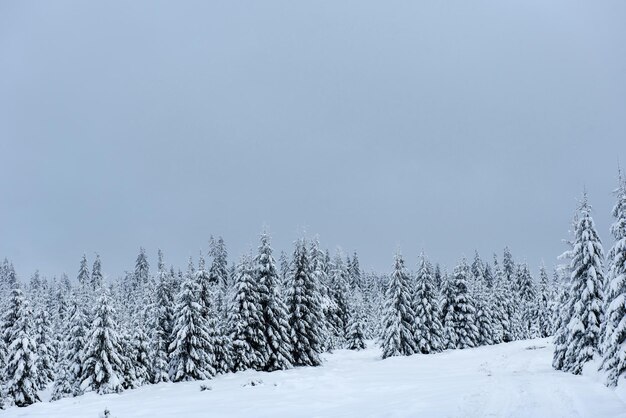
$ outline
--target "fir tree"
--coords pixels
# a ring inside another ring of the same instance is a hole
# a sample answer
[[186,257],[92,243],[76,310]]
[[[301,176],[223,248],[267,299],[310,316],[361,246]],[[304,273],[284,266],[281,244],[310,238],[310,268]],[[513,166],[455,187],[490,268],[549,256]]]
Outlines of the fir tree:
[[564,360],[563,369],[579,375],[585,363],[593,358],[594,354],[599,353],[600,329],[600,323],[602,318],[604,302],[603,287],[604,283],[603,268],[603,249],[591,215],[591,210],[585,194],[579,211],[580,215],[576,233],[571,264],[571,286],[570,297],[572,308],[572,316],[568,324],[568,331],[567,348]]
[[626,321],[623,320],[626,316],[626,182],[622,177],[620,171],[619,180],[619,186],[616,191],[617,201],[612,211],[615,220],[611,227],[611,233],[615,241],[608,254],[608,275],[606,324],[605,328],[603,368],[608,371],[607,385],[612,386],[617,385],[619,378],[626,372]]
[[7,313],[5,318],[11,318],[10,326],[5,327],[5,339],[8,343],[6,372],[7,376],[6,387],[6,395],[13,400],[14,404],[19,407],[27,406],[40,400],[37,393],[37,362],[36,343],[33,337],[34,333],[32,314],[28,301],[24,297],[21,289],[16,287],[12,290]]
[[68,333],[67,337],[66,350],[67,362],[69,366],[68,376],[73,388],[73,395],[76,396],[83,394],[80,388],[81,380],[83,373],[83,363],[82,354],[85,346],[88,327],[87,319],[82,306],[78,302],[79,296],[76,292],[72,298]]
[[310,366],[319,366],[322,362],[320,358],[321,348],[321,321],[320,316],[321,310],[320,295],[312,273],[308,251],[304,240],[300,240],[296,244],[293,256],[293,264],[291,274],[291,282],[288,294],[289,324],[291,328],[292,344],[292,357],[295,365]]
[[134,286],[135,290],[141,289],[149,283],[149,276],[150,278],[149,269],[149,265],[144,247],[140,247],[140,251],[136,259],[134,274],[133,278],[134,280]]
[[265,336],[258,284],[254,278],[254,273],[252,261],[248,255],[243,255],[236,267],[235,280],[235,292],[229,320],[232,331],[232,362],[234,371],[241,371],[252,368],[260,370],[267,362],[265,346]]
[[209,272],[209,276],[212,283],[219,286],[226,287],[228,283],[228,264],[227,260],[228,254],[223,238],[218,236],[217,241],[211,237],[210,242],[210,251],[209,255],[212,257],[212,263]]
[[404,265],[404,260],[398,252],[395,257],[395,261],[394,270],[392,274],[387,288],[384,312],[384,326],[381,344],[383,353],[382,355],[383,359],[393,356],[405,355],[412,355],[418,351],[415,340],[415,322],[416,318],[411,301],[412,290],[410,287],[410,280]]
[[118,330],[115,320],[115,311],[110,304],[107,291],[102,291],[93,314],[94,318],[87,336],[83,353],[82,383],[80,387],[84,391],[94,391],[99,394],[118,393],[122,391],[123,370],[122,359],[122,349],[117,332]]
[[349,281],[352,289],[361,289],[362,285],[361,276],[361,271],[358,256],[355,250],[352,257],[349,261],[348,266]]
[[54,351],[49,314],[44,308],[40,308],[37,312],[35,319],[35,342],[37,349],[37,388],[44,389],[48,384],[54,380]]
[[332,310],[329,320],[334,335],[332,337],[333,340],[332,347],[337,348],[344,345],[349,315],[349,307],[348,303],[349,293],[349,279],[346,266],[345,265],[340,251],[338,250],[332,264],[330,287],[331,305],[330,309]]
[[199,259],[198,268],[195,274],[196,285],[199,290],[198,297],[198,302],[200,306],[200,313],[205,323],[208,333],[205,342],[204,350],[208,358],[212,359],[210,370],[215,370],[214,375],[220,367],[216,362],[215,354],[218,341],[218,333],[217,310],[215,304],[215,296],[217,293],[218,281],[212,281],[209,272],[205,270],[205,261],[201,254]]
[[550,310],[551,302],[551,289],[547,272],[543,263],[540,267],[540,273],[539,275],[540,279],[538,293],[537,308],[537,319],[538,337],[548,337],[551,333],[551,314]]
[[98,254],[96,254],[96,258],[93,265],[91,276],[90,286],[93,291],[95,291],[101,288],[103,283],[103,277],[101,269],[101,262],[100,258]]
[[538,337],[538,323],[537,325],[538,316],[537,295],[534,283],[527,264],[525,263],[519,266],[516,275],[516,290],[518,294],[518,299],[521,303],[522,333],[521,338],[534,338]]
[[425,254],[421,254],[416,281],[415,294],[413,298],[414,302],[415,326],[415,340],[417,344],[417,351],[423,354],[427,354],[441,351],[442,347],[443,329],[440,319],[440,315],[432,267],[424,255]]
[[472,268],[472,272],[473,280],[471,286],[470,293],[474,299],[476,311],[475,316],[475,322],[479,336],[477,345],[493,345],[496,338],[496,328],[494,320],[494,315],[492,303],[487,288],[484,277],[484,269],[481,263],[479,268]]
[[155,301],[151,311],[153,317],[152,322],[154,326],[152,337],[153,353],[152,375],[153,383],[157,383],[169,380],[168,364],[169,360],[168,348],[171,342],[171,338],[174,319],[174,295],[171,275],[165,268],[163,261],[163,253],[159,249],[158,256],[158,264],[157,283]]
[[366,348],[364,324],[363,301],[358,292],[351,304],[351,311],[350,320],[348,325],[347,342],[347,348],[351,350],[361,350]]
[[279,280],[270,244],[270,237],[265,231],[261,236],[261,241],[258,254],[255,260],[255,278],[258,283],[260,292],[260,303],[264,328],[267,356],[267,362],[264,367],[265,371],[270,371],[286,369],[292,366],[290,331],[286,308],[279,289]]
[[202,307],[198,295],[200,291],[191,263],[176,305],[176,320],[173,330],[174,338],[169,348],[170,352],[170,378],[173,382],[209,379],[215,375],[213,352],[207,349],[211,338],[207,320],[202,314]]
[[90,275],[87,262],[86,256],[84,253],[83,256],[81,260],[78,274],[77,279],[78,279],[79,287],[83,288],[89,285],[90,281]]
[[469,292],[468,286],[469,268],[464,258],[460,264],[455,269],[450,284],[451,289],[450,294],[453,298],[447,302],[447,310],[445,313],[445,326],[449,334],[452,334],[452,340],[455,347],[460,349],[467,348],[476,347],[480,338],[479,331],[476,325],[476,313],[475,302]]
[[147,384],[153,380],[151,373],[152,367],[152,360],[150,355],[149,338],[145,331],[146,326],[144,321],[140,319],[139,321],[134,324],[131,342],[131,350],[128,354],[131,358],[135,372],[135,387]]
[[52,389],[51,398],[52,402],[60,399],[74,395],[74,389],[69,360],[67,357],[62,357],[57,367],[55,374],[55,378]]

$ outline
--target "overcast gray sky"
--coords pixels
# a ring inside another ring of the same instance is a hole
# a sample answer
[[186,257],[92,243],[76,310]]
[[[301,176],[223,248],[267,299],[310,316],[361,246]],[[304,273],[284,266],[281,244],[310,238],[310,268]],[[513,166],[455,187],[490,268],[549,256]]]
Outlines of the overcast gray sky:
[[550,267],[560,251],[577,198],[586,184],[606,248],[610,245],[608,233],[618,158],[626,165],[626,2],[622,1],[368,1],[353,1],[204,1],[0,2],[0,256],[12,258],[22,279],[38,268],[48,277],[66,271],[74,278],[81,254],[101,253],[104,271],[113,277],[132,267],[139,245],[147,248],[154,266],[157,247],[164,249],[168,263],[184,266],[186,257],[207,248],[209,234],[224,235],[232,259],[256,243],[263,224],[270,226],[275,249],[290,249],[294,238],[317,233],[325,247],[358,251],[363,267],[387,271],[399,246],[413,267],[422,248],[435,260],[452,265],[463,253],[471,257],[475,248],[487,256],[509,244],[515,256],[536,266],[543,258]]

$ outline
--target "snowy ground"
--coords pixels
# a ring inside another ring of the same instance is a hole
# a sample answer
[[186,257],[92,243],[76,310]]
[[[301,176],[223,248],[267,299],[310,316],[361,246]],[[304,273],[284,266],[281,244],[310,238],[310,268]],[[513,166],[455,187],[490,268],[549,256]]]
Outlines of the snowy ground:
[[[552,347],[547,338],[468,350],[456,350],[434,355],[381,360],[378,347],[359,352],[341,350],[326,356],[323,368],[303,368],[271,373],[249,372],[221,376],[211,381],[149,386],[117,395],[98,396],[93,394],[52,403],[44,402],[25,408],[13,408],[0,413],[1,417],[96,418],[107,406],[115,418],[142,417],[159,418],[180,417],[189,418],[204,417],[502,417],[592,417],[597,418],[626,417],[626,405],[613,390],[608,389],[592,377],[576,376],[552,370],[550,366]],[[199,391],[202,383],[211,386],[211,390]],[[250,381],[263,381],[260,385],[251,386]]]

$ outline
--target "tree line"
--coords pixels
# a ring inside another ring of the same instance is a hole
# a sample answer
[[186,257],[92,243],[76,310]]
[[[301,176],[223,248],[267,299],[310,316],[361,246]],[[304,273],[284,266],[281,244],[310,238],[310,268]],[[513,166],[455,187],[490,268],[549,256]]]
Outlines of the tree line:
[[159,250],[156,267],[152,270],[145,251],[141,248],[132,271],[112,281],[104,281],[100,257],[96,255],[90,270],[86,256],[81,258],[76,281],[65,276],[49,280],[34,273],[27,284],[18,280],[13,265],[6,259],[0,266],[0,306],[4,313],[0,322],[0,383],[3,405],[25,406],[39,401],[39,392],[51,384],[51,401],[88,392],[114,393],[148,384],[209,379],[219,374],[247,370],[271,371],[322,364],[322,353],[342,348],[361,350],[371,338],[379,340],[383,359],[392,356],[426,354],[554,335],[554,368],[578,374],[589,360],[599,357],[609,385],[615,385],[626,369],[624,346],[626,334],[626,184],[620,174],[611,229],[614,243],[605,258],[586,194],[577,208],[571,239],[551,277],[543,264],[536,280],[526,263],[516,263],[509,249],[487,261],[476,252],[471,262],[463,257],[450,272],[420,253],[414,270],[406,267],[403,255],[396,253],[390,274],[362,273],[357,254],[346,257],[339,251],[333,257],[315,240],[298,239],[289,257],[283,251],[276,261],[268,232],[262,232],[257,252],[244,254],[234,263],[230,263],[223,238],[210,239],[209,252],[189,261],[185,271],[166,266],[163,253]]

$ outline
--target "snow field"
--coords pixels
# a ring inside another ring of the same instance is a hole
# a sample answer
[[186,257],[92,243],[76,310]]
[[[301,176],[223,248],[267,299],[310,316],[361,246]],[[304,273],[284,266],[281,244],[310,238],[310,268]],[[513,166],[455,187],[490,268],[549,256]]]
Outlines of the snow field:
[[[320,367],[306,367],[269,373],[250,371],[226,374],[209,381],[151,385],[121,393],[101,396],[91,393],[75,398],[68,398],[55,402],[43,402],[24,408],[12,408],[1,413],[1,417],[97,418],[106,407],[114,418],[157,418],[256,417],[260,418],[335,417],[454,417],[603,418],[626,417],[626,405],[614,390],[604,387],[597,376],[578,376],[553,370],[551,366],[552,348],[551,339],[536,339],[463,350],[450,350],[439,354],[381,359],[381,350],[370,341],[369,348],[363,351],[338,350],[324,356],[324,365]],[[210,386],[211,390],[200,391],[202,384]]]

